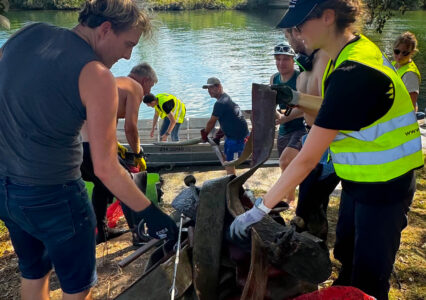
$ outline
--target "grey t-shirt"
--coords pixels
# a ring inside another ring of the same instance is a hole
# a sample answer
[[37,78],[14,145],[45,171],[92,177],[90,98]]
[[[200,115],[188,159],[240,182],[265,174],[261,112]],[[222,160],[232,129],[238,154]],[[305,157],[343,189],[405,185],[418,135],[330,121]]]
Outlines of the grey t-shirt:
[[407,89],[409,93],[414,92],[419,93],[419,86],[420,84],[418,76],[413,72],[406,72],[401,78]]
[[80,129],[86,117],[86,111],[80,99],[78,81],[81,70],[89,61],[98,60],[91,47],[82,39],[70,30],[41,23],[37,23],[28,26],[7,41],[3,48],[3,54],[0,63],[0,153],[1,160],[0,169],[0,176],[9,177],[20,183],[39,185],[58,184],[81,178],[80,167],[82,160],[82,148],[80,134]]

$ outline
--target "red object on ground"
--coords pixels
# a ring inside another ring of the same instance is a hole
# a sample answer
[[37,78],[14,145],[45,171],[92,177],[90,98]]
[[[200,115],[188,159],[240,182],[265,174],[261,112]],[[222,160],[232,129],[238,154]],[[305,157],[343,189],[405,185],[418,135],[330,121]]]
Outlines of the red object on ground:
[[140,172],[139,167],[132,166],[128,166],[129,171],[132,173],[136,173]]
[[332,286],[327,288],[323,289],[307,294],[302,295],[292,299],[293,300],[344,300],[342,299],[349,300],[373,300],[377,298],[368,295],[363,292],[357,288],[348,286]]
[[113,228],[116,227],[118,221],[121,216],[123,216],[123,213],[120,202],[118,199],[108,207],[106,215],[107,219],[107,224],[109,228]]
[[[123,216],[123,212],[122,210],[121,203],[118,199],[108,207],[106,215],[107,219],[107,226],[110,228],[115,228],[119,219],[119,218]],[[129,171],[132,173],[137,173],[139,172],[139,168],[134,166],[128,166]]]

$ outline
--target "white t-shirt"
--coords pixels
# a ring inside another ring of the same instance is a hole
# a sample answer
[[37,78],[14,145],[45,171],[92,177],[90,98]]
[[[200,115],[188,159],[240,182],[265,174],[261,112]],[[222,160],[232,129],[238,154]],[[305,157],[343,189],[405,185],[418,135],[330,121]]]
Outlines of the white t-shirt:
[[409,71],[411,72],[406,72],[401,78],[407,89],[409,93],[414,92],[416,92],[418,95],[419,93],[419,83],[420,85],[419,79],[416,73]]

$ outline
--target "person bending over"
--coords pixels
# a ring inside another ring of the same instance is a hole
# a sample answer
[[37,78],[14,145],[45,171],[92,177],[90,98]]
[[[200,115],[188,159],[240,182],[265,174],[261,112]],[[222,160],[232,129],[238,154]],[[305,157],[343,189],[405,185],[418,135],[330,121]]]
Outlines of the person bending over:
[[161,141],[167,141],[168,136],[171,135],[171,141],[179,141],[179,129],[185,118],[186,110],[185,104],[181,100],[174,96],[170,94],[165,93],[161,93],[156,95],[148,94],[144,96],[143,101],[146,105],[155,109],[155,115],[154,113],[152,128],[150,134],[151,138],[153,138],[156,125],[159,117],[164,120],[163,121],[160,131],[160,135]]

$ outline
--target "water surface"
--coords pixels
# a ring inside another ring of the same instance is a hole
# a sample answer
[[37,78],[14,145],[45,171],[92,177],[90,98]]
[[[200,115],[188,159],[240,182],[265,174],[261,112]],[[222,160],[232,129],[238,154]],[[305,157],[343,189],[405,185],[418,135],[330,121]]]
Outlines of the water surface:
[[[160,82],[153,87],[153,93],[171,93],[182,99],[187,106],[187,115],[195,117],[205,117],[210,116],[215,99],[211,99],[206,90],[200,88],[211,75],[220,78],[227,93],[244,109],[251,109],[251,83],[269,83],[269,78],[276,70],[273,57],[270,53],[274,45],[285,40],[283,34],[274,27],[284,12],[283,10],[254,11],[217,11],[199,10],[197,11],[165,12],[156,13],[156,32],[154,38],[148,41],[143,40],[134,48],[131,60],[121,60],[115,64],[111,70],[115,76],[126,76],[133,66],[144,61],[150,63],[156,71]],[[366,34],[381,47],[384,52],[392,57],[393,41],[398,34],[407,30],[414,31],[419,41],[420,53],[415,57],[415,61],[424,77],[426,77],[426,11],[416,11],[396,16],[387,23],[382,34],[378,34],[371,30],[366,30]],[[78,12],[66,11],[15,11],[8,14],[12,27],[10,31],[0,31],[0,47],[11,34],[28,22],[35,21],[47,22],[60,26],[71,28],[77,23]],[[425,109],[426,89],[425,79],[422,81],[419,104],[421,109]],[[140,111],[140,118],[152,118],[153,110],[143,105]]]

